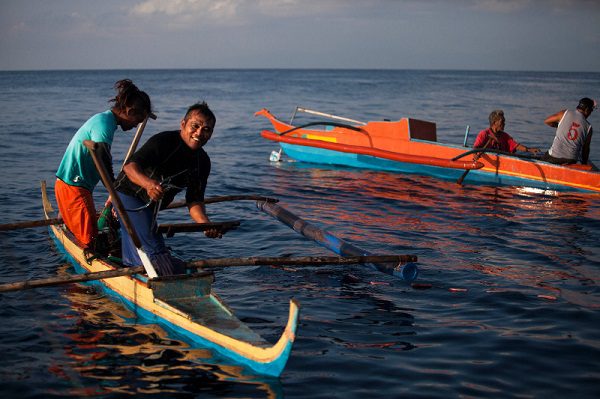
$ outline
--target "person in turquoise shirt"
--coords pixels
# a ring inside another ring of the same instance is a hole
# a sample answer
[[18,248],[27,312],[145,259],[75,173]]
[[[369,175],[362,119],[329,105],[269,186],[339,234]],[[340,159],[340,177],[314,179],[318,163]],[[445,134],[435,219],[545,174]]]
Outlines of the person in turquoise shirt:
[[146,119],[153,112],[149,95],[139,89],[129,78],[115,82],[116,96],[109,101],[114,103],[111,109],[97,114],[88,119],[75,134],[69,143],[56,174],[55,194],[59,210],[66,226],[84,248],[90,248],[98,233],[95,205],[93,199],[92,193],[100,178],[88,149],[82,144],[86,140],[92,140],[98,143],[98,155],[108,171],[113,177],[111,147],[116,129],[120,126],[123,131],[130,130]]

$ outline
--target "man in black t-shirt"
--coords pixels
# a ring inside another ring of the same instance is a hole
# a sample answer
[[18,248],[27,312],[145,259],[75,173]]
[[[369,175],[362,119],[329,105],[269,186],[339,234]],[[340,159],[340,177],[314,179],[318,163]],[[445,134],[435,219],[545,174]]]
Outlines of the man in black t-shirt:
[[[216,118],[206,103],[202,102],[189,107],[180,125],[180,130],[161,132],[152,137],[128,160],[116,182],[116,190],[140,239],[144,252],[149,256],[159,276],[184,273],[184,263],[171,256],[161,234],[157,232],[156,218],[158,211],[168,206],[180,191],[186,189],[186,201],[190,215],[195,222],[200,223],[210,222],[203,203],[206,186],[211,167],[210,158],[203,148],[211,137],[216,123]],[[123,264],[127,266],[136,266],[143,264],[126,229],[122,229],[122,240]],[[220,238],[221,234],[217,229],[205,230],[205,236],[212,238]]]

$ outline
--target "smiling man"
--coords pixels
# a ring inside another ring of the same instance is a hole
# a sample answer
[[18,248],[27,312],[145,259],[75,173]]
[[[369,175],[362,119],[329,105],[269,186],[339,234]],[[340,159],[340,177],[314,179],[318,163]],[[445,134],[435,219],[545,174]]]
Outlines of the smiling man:
[[[202,102],[190,106],[180,124],[179,130],[161,132],[150,138],[130,159],[117,179],[115,186],[131,221],[141,241],[143,250],[147,253],[155,266],[160,276],[183,273],[183,262],[171,256],[161,234],[157,232],[156,218],[159,210],[163,209],[169,205],[180,191],[186,189],[186,201],[190,215],[195,222],[200,223],[210,222],[203,203],[208,178],[211,168],[210,158],[203,148],[211,137],[216,123],[215,116],[206,103]],[[127,266],[140,266],[142,262],[126,229],[121,230],[122,239],[123,264]],[[221,238],[221,232],[213,229],[205,231],[206,236],[212,238]]]

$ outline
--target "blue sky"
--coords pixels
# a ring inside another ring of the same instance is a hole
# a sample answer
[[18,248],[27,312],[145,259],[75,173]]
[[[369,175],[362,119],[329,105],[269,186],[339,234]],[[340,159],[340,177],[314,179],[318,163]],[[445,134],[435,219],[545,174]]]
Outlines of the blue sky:
[[1,0],[0,5],[0,70],[168,68],[354,68],[579,71],[600,72],[600,0],[249,0]]

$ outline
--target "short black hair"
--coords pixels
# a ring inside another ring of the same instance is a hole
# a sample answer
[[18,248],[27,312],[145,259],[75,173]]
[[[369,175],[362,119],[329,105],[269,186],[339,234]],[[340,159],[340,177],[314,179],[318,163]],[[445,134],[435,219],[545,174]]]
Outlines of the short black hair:
[[189,107],[183,119],[187,121],[191,113],[196,112],[198,112],[205,116],[208,120],[213,120],[211,121],[216,122],[216,118],[214,114],[210,109],[208,105],[204,100],[203,102],[199,102],[194,104]]
[[587,111],[591,112],[594,108],[594,100],[586,97],[580,100],[577,109],[579,109],[583,111]]

